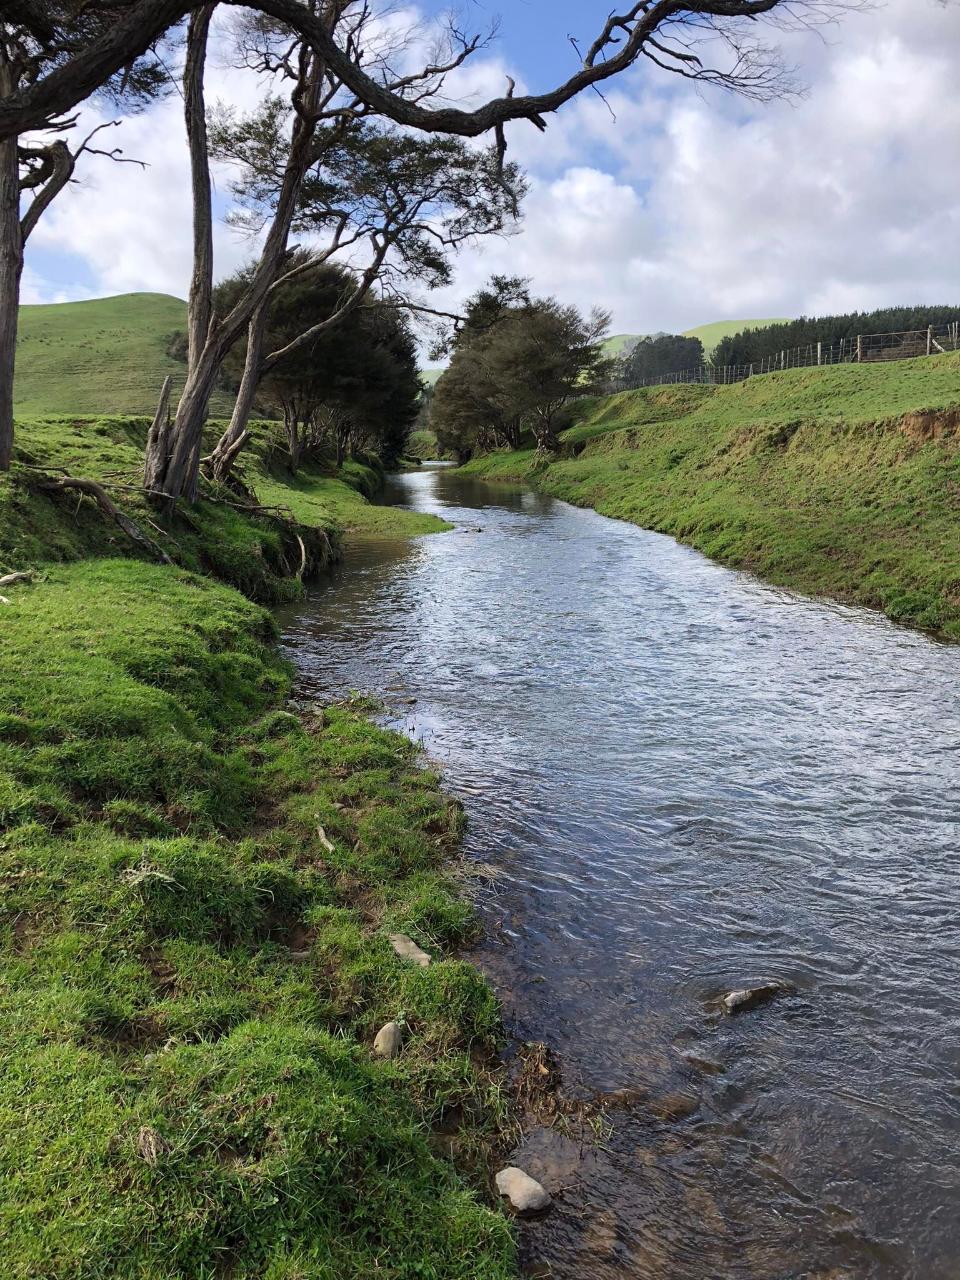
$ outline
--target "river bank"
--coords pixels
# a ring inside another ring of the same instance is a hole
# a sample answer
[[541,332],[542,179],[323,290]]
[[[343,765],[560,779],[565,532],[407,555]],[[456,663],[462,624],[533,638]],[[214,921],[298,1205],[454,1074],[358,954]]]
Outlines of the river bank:
[[466,476],[526,484],[572,503],[673,536],[723,564],[744,568],[775,585],[883,610],[891,619],[959,639],[960,631],[960,356],[951,355],[885,364],[793,370],[726,387],[682,386],[652,388],[576,403],[556,460],[546,461],[530,449],[475,458],[462,469]]
[[[443,529],[443,520],[372,506],[355,486],[376,484],[373,474],[283,476],[260,449],[251,455],[246,476],[264,507],[282,506],[285,519],[239,510],[223,492],[166,522],[141,504],[135,488],[143,421],[101,419],[22,423],[20,459],[0,485],[0,574],[32,573],[4,587],[0,616],[0,874],[5,888],[0,940],[0,1021],[8,1053],[0,1089],[0,1227],[10,1276],[119,1276],[424,1277],[497,1280],[515,1273],[509,1223],[490,1200],[486,1161],[505,1112],[494,1062],[501,1032],[497,1003],[478,970],[454,957],[477,927],[449,872],[461,838],[462,814],[405,738],[375,726],[356,698],[325,706],[289,702],[290,668],[277,654],[274,619],[257,603],[295,598],[305,577],[335,562],[345,539]],[[87,496],[44,488],[53,467],[99,481],[155,545],[151,554]],[[401,1024],[403,1050],[383,1061],[372,1052],[375,1034],[389,1020]],[[427,968],[399,958],[388,935],[407,934],[433,955]],[[179,563],[153,563],[160,550]]]

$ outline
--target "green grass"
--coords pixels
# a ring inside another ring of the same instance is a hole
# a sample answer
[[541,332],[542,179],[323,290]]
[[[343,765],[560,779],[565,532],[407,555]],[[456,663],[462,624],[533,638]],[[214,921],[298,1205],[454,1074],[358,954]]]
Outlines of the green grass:
[[[5,587],[0,626],[0,1029],[6,1051],[0,1083],[0,1219],[5,1275],[15,1280],[268,1280],[502,1280],[516,1273],[512,1231],[488,1192],[487,1163],[506,1115],[496,1068],[500,1023],[496,1000],[478,972],[454,956],[477,926],[447,869],[459,848],[463,816],[407,740],[374,726],[364,705],[333,706],[295,714],[284,704],[291,677],[277,656],[272,616],[218,577],[269,600],[286,598],[300,554],[276,523],[207,501],[166,523],[143,505],[135,490],[112,492],[180,562],[169,567],[146,561],[86,498],[47,495],[31,462],[115,483],[136,479],[145,423],[128,417],[21,422],[17,465],[0,483],[0,567],[35,569],[34,580]],[[351,463],[340,477],[310,473],[287,485],[264,426],[244,464],[261,497],[296,514],[300,534],[318,556],[345,527],[358,536],[399,536],[404,528],[359,492],[377,486],[376,470]],[[373,1035],[391,1017],[406,1026],[404,1050],[392,1063],[373,1058]],[[435,956],[427,970],[397,960],[385,935],[403,930]]]
[[578,403],[559,460],[546,464],[531,451],[497,454],[471,462],[466,471],[492,479],[521,480],[574,503],[672,535],[724,563],[745,567],[778,585],[883,609],[893,619],[960,639],[960,357],[955,354],[898,363],[787,371],[728,387],[682,386],[646,389]]
[[[181,566],[212,574],[259,600],[272,603],[287,599],[299,589],[292,575],[299,566],[300,552],[294,532],[271,518],[256,520],[226,504],[237,496],[225,492],[220,503],[205,501],[167,521],[146,507],[138,491],[148,419],[127,417],[85,417],[20,419],[17,429],[17,463],[8,481],[0,480],[0,571],[29,569],[40,563],[96,555],[129,555],[133,546],[117,527],[105,521],[88,498],[78,502],[76,494],[49,495],[39,488],[39,475],[29,467],[61,469],[105,483],[115,501],[147,529]],[[373,500],[381,478],[375,468],[348,461],[340,474],[308,464],[295,480],[287,473],[273,423],[253,423],[253,442],[241,459],[240,472],[263,504],[280,508],[298,522],[313,567],[322,568],[344,543],[368,537],[403,538],[450,528],[440,518],[377,505]],[[222,424],[210,424],[207,445],[212,446]]]
[[[461,1110],[460,1163],[480,1182],[485,1135],[502,1107],[482,1062],[500,1034],[496,1002],[476,970],[448,956],[474,926],[440,869],[457,846],[461,818],[406,741],[376,728],[350,707],[331,707],[304,721],[278,708],[288,677],[274,655],[270,617],[229,589],[178,570],[126,560],[88,560],[49,569],[42,583],[8,588],[13,602],[0,613],[0,879],[0,1024],[6,1063],[0,1084],[0,1218],[6,1276],[168,1279],[206,1276],[497,1280],[513,1273],[510,1229],[431,1143],[432,1127],[453,1108]],[[378,1025],[401,1015],[407,1028],[406,1048],[394,1063],[376,1062],[369,1048]],[[399,927],[437,956],[423,971],[396,960],[384,934]]]
[[608,357],[617,357],[625,354],[641,340],[642,335],[616,334],[608,337],[603,343],[603,354]]
[[[82,302],[23,306],[20,310],[15,389],[15,409],[19,416],[153,414],[165,376],[172,374],[176,388],[182,386],[186,366],[165,354],[170,335],[186,328],[186,302],[165,294],[137,293]],[[229,401],[217,395],[211,407],[214,413],[228,411]]]
[[699,338],[704,348],[705,357],[709,360],[715,348],[722,339],[750,329],[758,329],[770,325],[789,322],[781,318],[767,318],[769,319],[719,321],[706,324],[685,331],[683,336]]

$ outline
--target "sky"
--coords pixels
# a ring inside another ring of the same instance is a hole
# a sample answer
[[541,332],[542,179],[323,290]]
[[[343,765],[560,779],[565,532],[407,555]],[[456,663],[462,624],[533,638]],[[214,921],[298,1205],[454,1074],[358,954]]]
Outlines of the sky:
[[[867,13],[852,13],[827,30],[788,33],[779,39],[806,90],[801,99],[760,104],[692,85],[647,63],[606,84],[605,99],[588,92],[551,117],[546,134],[521,121],[508,127],[509,155],[526,169],[531,186],[517,233],[466,248],[458,257],[455,283],[429,299],[440,310],[454,309],[493,272],[531,277],[534,291],[586,309],[598,304],[612,313],[612,332],[677,332],[713,320],[791,316],[915,303],[960,304],[960,95],[955,92],[960,48],[960,1],[881,0]],[[147,169],[87,156],[81,178],[51,207],[28,246],[23,301],[65,301],[133,291],[186,294],[190,268],[189,190],[180,101],[175,96],[109,131],[110,143],[149,163]],[[501,94],[510,74],[524,92],[545,89],[577,68],[570,35],[587,44],[606,18],[611,0],[472,0],[460,10],[470,29],[485,29],[500,16],[499,35],[459,73],[451,91],[470,102]],[[252,75],[230,69],[216,52],[208,74],[208,98],[251,107],[260,90]],[[248,259],[254,247],[220,220],[216,232],[217,273],[223,277]],[[447,6],[424,0],[402,12],[423,31]],[[217,209],[222,216],[229,205],[227,173],[217,173]],[[101,108],[89,108],[84,122],[104,119]]]

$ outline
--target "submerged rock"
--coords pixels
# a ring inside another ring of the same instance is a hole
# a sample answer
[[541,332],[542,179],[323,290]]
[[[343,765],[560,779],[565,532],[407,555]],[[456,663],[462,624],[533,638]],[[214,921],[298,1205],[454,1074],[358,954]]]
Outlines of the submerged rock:
[[388,935],[388,939],[397,955],[402,959],[408,960],[422,967],[427,967],[431,962],[431,956],[414,943],[408,936],[401,933],[393,933]]
[[551,1196],[541,1184],[517,1167],[508,1167],[497,1173],[495,1181],[500,1195],[507,1197],[515,1211],[519,1213],[532,1213],[546,1208],[551,1202]]
[[721,998],[721,1008],[725,1013],[730,1014],[745,1011],[770,1000],[785,990],[781,983],[771,982],[751,987],[730,991]]
[[402,1043],[402,1030],[399,1023],[395,1021],[390,1021],[384,1025],[376,1035],[373,1048],[376,1055],[386,1059],[392,1059],[398,1054]]

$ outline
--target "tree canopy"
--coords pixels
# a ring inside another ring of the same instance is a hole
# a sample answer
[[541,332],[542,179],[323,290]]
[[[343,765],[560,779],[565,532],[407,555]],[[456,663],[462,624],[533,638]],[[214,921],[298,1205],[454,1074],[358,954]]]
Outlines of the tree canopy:
[[[389,465],[402,455],[406,440],[418,412],[420,391],[415,340],[403,315],[387,303],[376,301],[355,309],[336,326],[320,330],[310,342],[294,346],[274,363],[259,383],[258,400],[262,409],[282,417],[290,468],[295,472],[302,458],[328,456],[341,463],[348,448],[376,451]],[[304,330],[323,324],[357,288],[356,276],[345,267],[328,263],[302,276],[296,276],[272,293],[264,330],[268,344],[282,349]],[[252,268],[248,267],[216,288],[213,306],[226,308],[247,287]],[[227,357],[227,372],[240,379],[247,353],[240,342]],[[293,267],[310,260],[305,254],[291,263]]]
[[458,337],[449,367],[438,381],[431,406],[431,424],[442,447],[465,457],[478,448],[506,445],[517,448],[524,432],[531,432],[539,449],[547,451],[557,448],[558,415],[571,397],[588,393],[609,370],[602,343],[609,326],[609,315],[598,308],[585,317],[574,306],[564,306],[555,299],[529,299],[524,281],[496,278],[474,297],[467,309],[467,322]]

